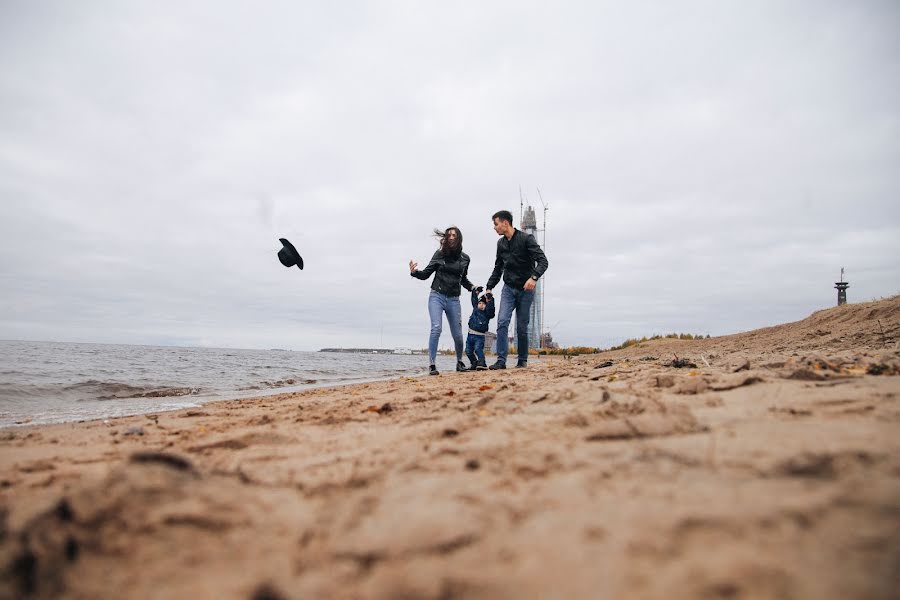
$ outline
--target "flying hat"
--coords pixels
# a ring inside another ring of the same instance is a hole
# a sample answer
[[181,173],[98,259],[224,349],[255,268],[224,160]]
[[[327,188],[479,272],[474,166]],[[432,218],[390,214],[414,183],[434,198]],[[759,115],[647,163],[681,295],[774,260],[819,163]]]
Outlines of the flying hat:
[[283,248],[278,251],[278,257],[281,263],[286,267],[291,267],[295,265],[302,270],[304,265],[303,260],[293,245],[287,239],[279,238],[279,241],[283,244]]

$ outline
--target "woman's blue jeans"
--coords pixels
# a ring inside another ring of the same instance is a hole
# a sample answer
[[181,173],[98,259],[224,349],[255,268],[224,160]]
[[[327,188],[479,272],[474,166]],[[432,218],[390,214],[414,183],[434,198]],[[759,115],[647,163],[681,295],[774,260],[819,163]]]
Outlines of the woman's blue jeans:
[[429,354],[430,364],[435,364],[439,340],[442,330],[442,314],[446,313],[451,332],[455,345],[457,361],[461,361],[463,353],[463,340],[461,326],[461,309],[459,296],[448,296],[432,290],[429,295],[428,307],[431,323],[429,343]]

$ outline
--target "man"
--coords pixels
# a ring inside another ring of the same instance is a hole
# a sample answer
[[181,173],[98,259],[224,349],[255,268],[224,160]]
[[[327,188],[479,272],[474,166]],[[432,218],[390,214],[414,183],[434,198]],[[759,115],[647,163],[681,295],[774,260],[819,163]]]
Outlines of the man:
[[517,368],[527,367],[528,351],[528,327],[530,311],[534,298],[534,290],[537,282],[547,269],[549,264],[544,253],[533,236],[514,228],[512,222],[512,215],[509,211],[501,210],[492,216],[495,232],[501,236],[498,242],[494,269],[486,285],[487,293],[492,293],[492,289],[499,282],[502,272],[504,283],[501,298],[497,329],[497,361],[490,366],[491,370],[505,369],[508,350],[508,328],[514,310],[516,313],[516,322],[518,357]]

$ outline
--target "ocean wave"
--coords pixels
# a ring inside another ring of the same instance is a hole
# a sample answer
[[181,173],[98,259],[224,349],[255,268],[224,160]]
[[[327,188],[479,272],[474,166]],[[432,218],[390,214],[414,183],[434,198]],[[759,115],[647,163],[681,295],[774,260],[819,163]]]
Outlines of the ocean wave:
[[152,398],[185,396],[202,394],[205,390],[195,387],[167,386],[144,386],[127,384],[119,382],[101,381],[92,379],[71,384],[48,384],[43,385],[29,384],[0,384],[0,398],[12,400],[35,398],[66,398],[77,401],[126,399],[131,398]]
[[315,379],[301,379],[287,378],[282,380],[272,381],[262,381],[255,384],[239,388],[240,391],[249,391],[265,389],[272,389],[282,387],[305,385],[312,385],[319,381]]
[[64,387],[66,392],[76,392],[80,396],[87,396],[86,399],[103,400],[108,400],[134,398],[153,398],[197,395],[202,392],[201,388],[169,386],[143,386],[127,384],[119,382],[107,382],[91,380]]

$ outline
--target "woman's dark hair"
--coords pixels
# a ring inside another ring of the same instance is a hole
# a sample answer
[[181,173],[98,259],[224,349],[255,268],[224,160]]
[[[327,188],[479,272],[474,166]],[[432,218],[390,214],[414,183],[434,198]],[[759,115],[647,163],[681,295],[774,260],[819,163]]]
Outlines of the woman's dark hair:
[[502,210],[497,212],[492,216],[492,220],[497,219],[508,221],[512,226],[513,222],[513,216],[508,210]]
[[[459,256],[462,252],[462,247],[463,237],[461,232],[456,226],[452,226],[443,231],[436,228],[434,230],[434,236],[440,240],[440,245],[442,253],[446,256]],[[452,230],[456,231],[456,239],[452,243],[448,237],[448,233]]]

